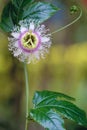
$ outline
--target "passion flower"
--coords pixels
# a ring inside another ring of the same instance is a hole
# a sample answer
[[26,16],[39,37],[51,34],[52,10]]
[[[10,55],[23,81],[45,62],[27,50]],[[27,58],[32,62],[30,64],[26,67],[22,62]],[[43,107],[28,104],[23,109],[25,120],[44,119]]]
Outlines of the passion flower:
[[40,25],[38,21],[30,20],[31,21],[23,20],[25,21],[20,21],[18,26],[15,26],[11,33],[11,36],[7,39],[9,39],[9,50],[12,51],[13,55],[19,59],[20,61],[24,62],[26,61],[28,63],[34,62],[40,59],[40,58],[44,58],[46,53],[48,53],[48,48],[50,47],[51,43],[51,36],[48,32],[50,31],[47,29],[46,29],[45,25]]

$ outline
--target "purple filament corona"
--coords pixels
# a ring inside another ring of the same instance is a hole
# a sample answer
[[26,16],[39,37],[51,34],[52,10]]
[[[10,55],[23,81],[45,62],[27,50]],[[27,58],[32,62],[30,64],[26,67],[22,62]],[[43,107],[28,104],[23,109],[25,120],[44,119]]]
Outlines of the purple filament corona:
[[22,45],[22,41],[21,40],[26,33],[30,31],[25,30],[27,31],[25,31],[22,33],[20,35],[18,39],[18,44],[19,46],[24,52],[29,53],[35,52],[37,50],[41,43],[41,39],[39,35],[40,34],[38,34],[34,31],[33,33],[36,37],[38,40],[38,42],[35,48],[29,49],[30,48],[26,48]]

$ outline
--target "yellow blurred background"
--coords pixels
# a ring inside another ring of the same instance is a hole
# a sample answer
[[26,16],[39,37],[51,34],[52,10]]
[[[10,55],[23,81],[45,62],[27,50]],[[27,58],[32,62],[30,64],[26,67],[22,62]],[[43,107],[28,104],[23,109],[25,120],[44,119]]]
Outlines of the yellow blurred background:
[[[49,53],[44,60],[40,60],[38,63],[34,64],[29,64],[28,67],[29,76],[30,90],[30,106],[32,106],[32,98],[36,90],[45,90],[43,89],[51,90],[64,93],[71,96],[76,98],[76,102],[75,103],[81,108],[87,112],[87,100],[86,102],[87,96],[87,17],[87,9],[86,11],[87,6],[84,0],[82,2],[82,0],[78,2],[83,10],[83,15],[81,19],[76,23],[67,29],[52,36],[52,39],[53,43],[50,49]],[[25,112],[25,91],[24,76],[24,72],[23,63],[20,62],[15,58],[13,56],[9,51],[8,48],[8,40],[6,35],[1,29],[0,34],[0,130],[15,130],[21,129],[19,130],[24,130]],[[58,13],[45,23],[50,28],[51,32],[57,28],[63,26],[68,23],[74,19],[78,16],[78,12],[74,17],[69,14],[69,8],[72,4],[76,4],[77,3],[73,0],[67,1],[61,0],[56,0],[52,2],[58,6],[63,9],[59,11],[59,15]],[[87,128],[84,128],[79,126],[74,123],[65,121],[67,122],[66,123],[67,130],[87,130]],[[3,8],[7,1],[8,0],[0,0],[0,15]],[[35,124],[36,125],[35,129],[34,126],[30,125],[31,129],[36,130],[43,129],[41,128]]]

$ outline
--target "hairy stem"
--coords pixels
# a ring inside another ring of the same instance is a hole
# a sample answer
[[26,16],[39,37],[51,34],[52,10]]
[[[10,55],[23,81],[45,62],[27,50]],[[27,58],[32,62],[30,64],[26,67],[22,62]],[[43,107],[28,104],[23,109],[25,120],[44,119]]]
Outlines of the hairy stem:
[[25,130],[28,130],[28,117],[29,105],[29,89],[28,76],[27,66],[25,62],[24,65],[25,80],[26,92],[26,117]]

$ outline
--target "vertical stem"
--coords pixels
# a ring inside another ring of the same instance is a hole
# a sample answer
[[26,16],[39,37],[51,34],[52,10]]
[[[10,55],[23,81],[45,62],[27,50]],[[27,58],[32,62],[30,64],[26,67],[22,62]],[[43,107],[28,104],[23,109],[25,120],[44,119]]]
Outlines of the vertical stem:
[[28,130],[28,117],[29,105],[29,89],[28,78],[28,74],[26,62],[24,64],[24,70],[25,76],[25,80],[26,92],[26,117],[25,130]]

